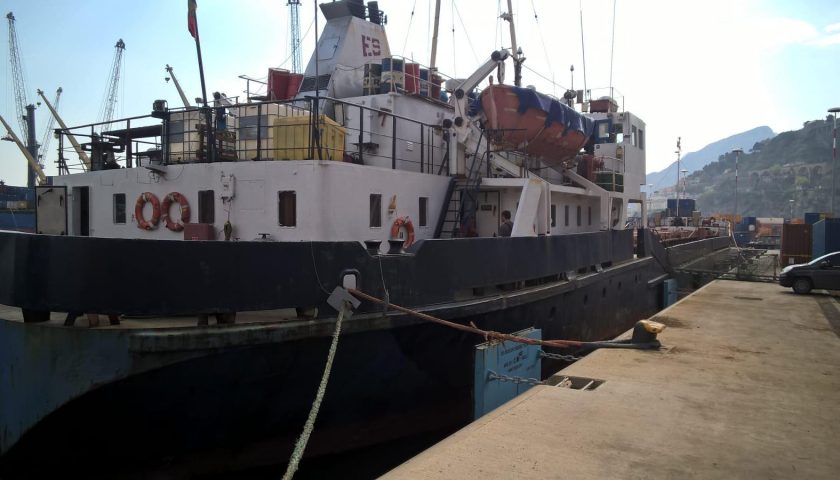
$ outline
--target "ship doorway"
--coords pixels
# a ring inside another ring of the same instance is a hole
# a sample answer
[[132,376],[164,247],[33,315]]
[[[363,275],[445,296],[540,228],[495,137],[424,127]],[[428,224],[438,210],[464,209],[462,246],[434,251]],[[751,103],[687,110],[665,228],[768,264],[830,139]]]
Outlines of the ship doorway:
[[73,187],[73,234],[79,236],[90,236],[90,206],[89,187]]
[[501,212],[499,211],[500,199],[500,192],[496,191],[478,192],[478,205],[476,215],[476,228],[478,236],[483,237],[491,237],[497,234],[500,223],[500,218]]

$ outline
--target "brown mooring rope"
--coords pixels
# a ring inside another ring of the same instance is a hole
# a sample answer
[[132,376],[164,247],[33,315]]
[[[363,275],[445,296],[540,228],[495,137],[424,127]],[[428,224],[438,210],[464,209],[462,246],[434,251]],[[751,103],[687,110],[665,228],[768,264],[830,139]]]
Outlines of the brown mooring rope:
[[492,331],[478,328],[474,326],[465,325],[445,320],[391,303],[386,302],[382,300],[355,289],[347,289],[351,294],[363,300],[386,306],[393,309],[421,319],[463,331],[481,335],[487,339],[495,339],[554,348],[560,348],[579,347],[598,342],[584,342],[572,340],[540,340]]

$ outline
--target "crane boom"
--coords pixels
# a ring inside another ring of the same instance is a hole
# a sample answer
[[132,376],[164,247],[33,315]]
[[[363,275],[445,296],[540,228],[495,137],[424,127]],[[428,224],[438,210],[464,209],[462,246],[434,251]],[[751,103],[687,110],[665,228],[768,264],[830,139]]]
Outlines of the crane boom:
[[[49,146],[54,135],[53,128],[55,120],[55,115],[49,117],[39,148],[38,157],[40,164],[45,164],[44,160],[49,151]],[[56,94],[53,103],[56,113],[59,106],[61,94],[63,90],[60,86],[56,91]],[[38,94],[42,96],[42,91],[38,89]]]
[[39,181],[38,183],[42,184],[46,183],[46,176],[38,163],[30,151],[24,145],[4,118],[0,114],[0,121],[7,131],[9,135],[19,148],[26,158],[29,163],[30,168],[35,172]]
[[101,109],[101,122],[106,124],[111,122],[113,118],[114,109],[117,101],[118,91],[122,62],[123,53],[125,49],[125,44],[122,39],[119,39],[115,46],[115,51],[109,77],[109,85],[105,95]]
[[[36,91],[50,111],[53,117],[58,123],[65,133],[82,162],[84,169],[90,171],[91,162],[87,154],[85,153],[76,139],[69,131],[63,120],[57,112],[57,105],[54,107],[46,98],[43,91],[39,89]],[[56,95],[58,99],[58,94],[61,90],[60,88]]]
[[191,106],[175,75],[172,67],[168,63],[165,69],[169,74],[172,79],[174,84],[183,103],[186,108]]

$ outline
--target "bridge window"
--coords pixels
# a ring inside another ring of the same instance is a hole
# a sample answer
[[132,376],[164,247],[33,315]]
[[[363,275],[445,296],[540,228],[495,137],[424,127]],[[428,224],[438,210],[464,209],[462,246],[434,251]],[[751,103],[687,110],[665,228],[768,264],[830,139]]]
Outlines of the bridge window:
[[280,226],[291,227],[296,227],[296,191],[280,191],[278,194],[278,222]]
[[382,215],[381,216],[382,204],[382,194],[370,194],[370,228],[380,228],[382,225],[381,221]]
[[126,224],[126,195],[123,193],[118,193],[113,195],[113,220],[115,224]]
[[422,227],[427,226],[427,220],[428,198],[426,197],[419,197],[419,226]]
[[565,205],[564,208],[564,226],[569,226],[569,205]]
[[577,207],[577,214],[576,218],[577,222],[577,226],[581,226],[582,224],[582,208],[579,204]]
[[199,223],[210,224],[215,223],[215,217],[214,190],[203,190],[198,192],[198,216]]
[[591,226],[592,224],[592,209],[590,205],[588,208],[588,225]]
[[550,222],[551,227],[555,227],[556,225],[556,205],[552,203],[550,213],[551,220],[551,224]]

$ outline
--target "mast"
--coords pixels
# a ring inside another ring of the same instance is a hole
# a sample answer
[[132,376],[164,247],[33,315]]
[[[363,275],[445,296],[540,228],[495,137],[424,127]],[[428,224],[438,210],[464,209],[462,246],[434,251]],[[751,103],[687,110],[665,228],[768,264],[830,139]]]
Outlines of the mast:
[[675,153],[677,153],[677,181],[675,186],[676,204],[676,217],[679,217],[679,190],[680,168],[681,144],[681,137],[678,137],[677,145],[677,149]]
[[520,49],[517,44],[516,38],[515,27],[513,20],[512,5],[512,0],[507,0],[508,12],[501,17],[510,23],[510,27],[511,45],[513,62],[514,64],[514,86],[521,87],[521,76],[522,64],[525,60]]
[[440,14],[440,7],[441,3],[440,0],[436,0],[435,5],[434,24],[433,31],[431,52],[430,67],[430,71],[436,71],[436,61],[437,51],[438,37]]

